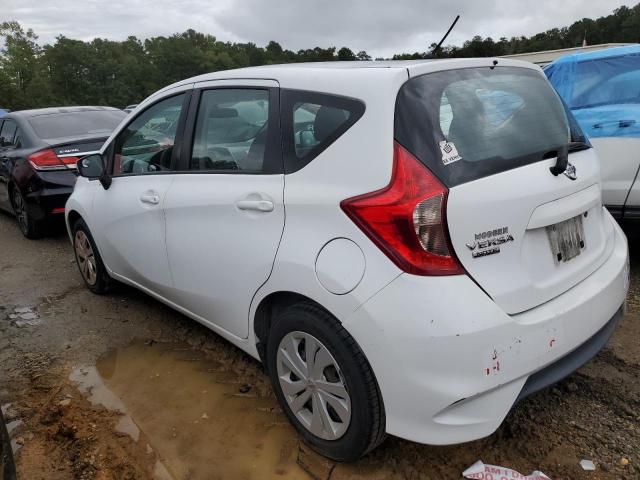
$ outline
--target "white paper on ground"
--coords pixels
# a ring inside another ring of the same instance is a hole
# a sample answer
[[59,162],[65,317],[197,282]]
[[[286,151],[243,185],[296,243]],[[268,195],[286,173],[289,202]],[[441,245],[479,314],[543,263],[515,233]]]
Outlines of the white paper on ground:
[[596,469],[595,465],[594,464],[591,460],[585,459],[584,459],[580,461],[580,466],[586,471],[592,471]]
[[482,461],[478,461],[463,472],[463,476],[468,479],[485,480],[552,480],[542,472],[536,470],[529,475],[524,475],[514,470],[502,466],[486,465]]

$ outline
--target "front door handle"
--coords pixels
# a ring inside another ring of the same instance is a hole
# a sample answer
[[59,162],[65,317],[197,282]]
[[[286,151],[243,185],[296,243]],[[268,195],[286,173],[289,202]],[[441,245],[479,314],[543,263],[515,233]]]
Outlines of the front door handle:
[[241,200],[235,203],[239,210],[248,211],[270,212],[274,210],[274,203],[269,200],[260,199],[262,200]]
[[154,192],[147,192],[143,194],[142,194],[140,198],[140,201],[144,203],[155,205],[159,203],[160,202],[160,198],[158,194]]

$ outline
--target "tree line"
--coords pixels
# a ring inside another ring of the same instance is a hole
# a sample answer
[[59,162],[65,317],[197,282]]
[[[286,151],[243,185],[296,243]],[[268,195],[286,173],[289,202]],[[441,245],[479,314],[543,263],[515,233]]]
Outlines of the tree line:
[[[160,88],[176,81],[203,73],[242,67],[269,64],[324,61],[372,60],[366,51],[354,52],[347,47],[314,48],[295,51],[285,49],[275,41],[271,41],[264,48],[252,43],[222,42],[212,35],[189,30],[169,36],[152,37],[144,40],[131,36],[122,42],[96,38],[89,42],[58,36],[53,44],[39,45],[37,34],[30,29],[26,30],[16,21],[0,23],[0,101],[0,108],[21,109],[65,105],[109,105],[123,108],[126,104],[136,103]],[[640,3],[632,8],[621,6],[611,14],[594,20],[585,18],[567,27],[551,29],[529,37],[521,36],[496,40],[476,36],[459,46],[448,45],[438,50],[437,55],[443,57],[472,57],[495,56],[580,46],[585,37],[589,44],[617,42],[634,43],[640,42]],[[422,52],[395,54],[392,59],[417,59],[427,57],[429,50]]]

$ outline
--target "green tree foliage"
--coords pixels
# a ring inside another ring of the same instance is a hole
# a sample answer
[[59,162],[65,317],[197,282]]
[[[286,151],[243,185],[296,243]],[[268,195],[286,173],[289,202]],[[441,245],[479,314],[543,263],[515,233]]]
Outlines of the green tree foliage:
[[[265,48],[251,43],[220,42],[215,36],[190,30],[169,36],[160,36],[142,40],[132,36],[123,41],[100,39],[86,42],[59,36],[54,43],[41,46],[37,41],[38,37],[32,30],[25,31],[17,21],[0,23],[0,108],[19,109],[63,105],[96,104],[122,107],[131,103],[137,103],[156,90],[171,83],[202,73],[258,65],[298,62],[341,61],[367,61],[372,59],[365,51],[354,52],[347,47],[314,48],[295,51],[284,49],[278,42],[270,41]],[[580,46],[585,36],[589,44],[616,42],[640,43],[640,3],[634,7],[620,7],[610,15],[594,19],[584,18],[567,27],[553,29],[528,37],[501,38],[497,40],[475,36],[460,47],[450,45],[442,47],[437,55],[441,57],[472,57],[495,56]],[[427,55],[428,51],[394,55],[393,59],[420,59]]]

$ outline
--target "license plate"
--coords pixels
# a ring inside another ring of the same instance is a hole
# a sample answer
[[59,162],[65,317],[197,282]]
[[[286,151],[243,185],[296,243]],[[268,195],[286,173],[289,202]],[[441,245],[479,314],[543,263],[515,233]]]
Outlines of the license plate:
[[546,227],[554,260],[556,264],[567,262],[581,254],[586,245],[582,220],[582,214],[564,221]]

